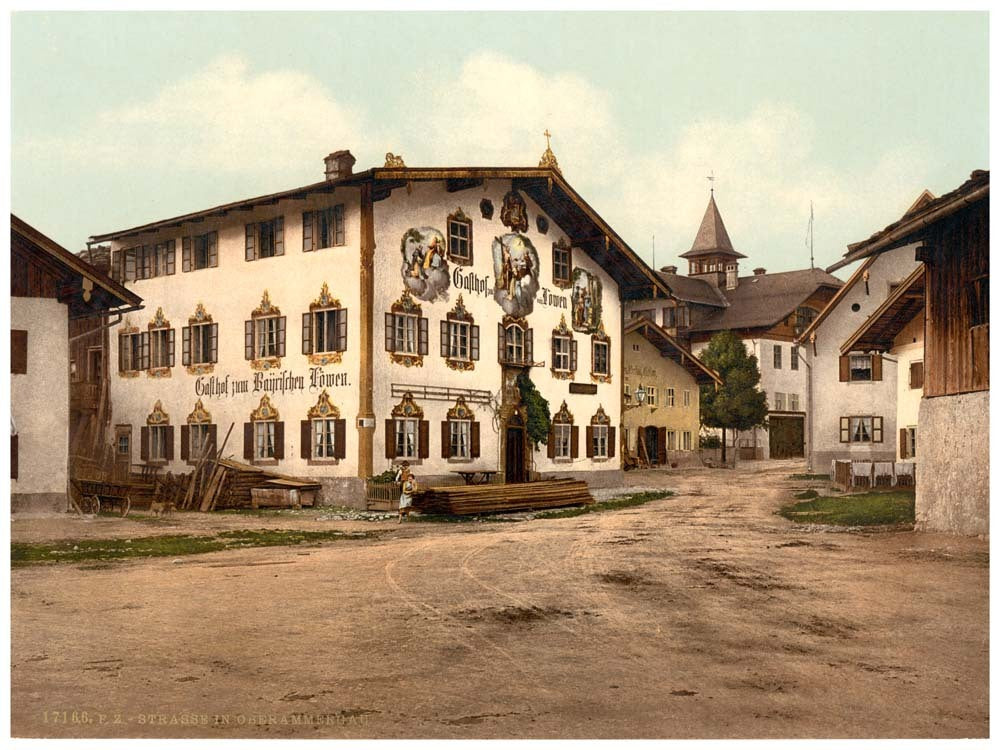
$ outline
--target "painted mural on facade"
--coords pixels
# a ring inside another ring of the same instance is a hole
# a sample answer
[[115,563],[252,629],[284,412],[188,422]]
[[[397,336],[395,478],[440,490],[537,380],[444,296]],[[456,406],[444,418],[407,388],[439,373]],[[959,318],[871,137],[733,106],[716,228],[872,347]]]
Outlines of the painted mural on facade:
[[402,266],[401,273],[405,286],[415,298],[425,301],[432,302],[440,298],[447,301],[450,282],[448,263],[445,256],[446,241],[442,233],[437,229],[430,227],[410,228],[403,236],[401,243]]
[[526,236],[515,233],[509,233],[494,239],[492,249],[496,282],[494,290],[494,298],[506,314],[516,317],[528,316],[533,310],[535,298],[540,286],[538,277],[539,267],[538,253],[531,242]]
[[598,277],[581,268],[575,268],[573,275],[572,298],[572,317],[573,328],[578,331],[588,333],[594,333],[600,328],[601,316],[602,283]]

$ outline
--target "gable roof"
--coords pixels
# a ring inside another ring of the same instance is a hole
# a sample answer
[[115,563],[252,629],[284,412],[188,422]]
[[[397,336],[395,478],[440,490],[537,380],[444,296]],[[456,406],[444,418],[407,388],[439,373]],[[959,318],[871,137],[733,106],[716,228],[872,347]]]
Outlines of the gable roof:
[[660,278],[565,180],[557,169],[545,167],[469,167],[435,168],[385,167],[377,168],[280,192],[224,204],[203,210],[122,230],[91,236],[90,242],[118,240],[209,218],[276,203],[284,199],[300,199],[312,194],[333,192],[337,187],[371,184],[376,201],[389,195],[391,191],[417,181],[445,181],[450,192],[473,187],[488,179],[510,179],[514,190],[523,191],[567,233],[574,246],[581,248],[617,282],[623,299],[638,299],[660,295],[669,296],[670,291]]
[[[70,318],[76,319],[135,309],[141,306],[142,299],[82,259],[78,257],[15,215],[11,212],[11,242],[50,267],[54,273],[64,277],[64,287],[60,291],[59,300],[68,305]],[[90,299],[84,299],[85,291]]]
[[718,307],[726,307],[728,303],[720,290],[714,285],[704,279],[671,273],[667,273],[659,272],[660,277],[669,288],[674,297],[682,301]]
[[813,320],[810,324],[799,336],[796,341],[800,343],[806,341],[809,337],[837,306],[843,298],[856,283],[862,278],[864,274],[875,261],[875,257],[870,257],[860,266],[855,271],[849,278],[847,282],[842,285],[827,304]]
[[692,258],[705,255],[722,253],[737,258],[747,257],[734,249],[715,201],[713,192],[692,246],[691,250],[679,256],[683,258]]
[[705,365],[688,349],[664,329],[644,316],[631,319],[624,329],[625,336],[633,332],[638,332],[659,349],[661,355],[674,361],[686,369],[699,385],[714,382],[718,385],[722,385],[722,379],[715,371]]
[[925,266],[921,263],[887,298],[868,318],[841,346],[841,354],[846,354],[851,351],[886,351],[892,348],[893,341],[899,333],[914,317],[924,310],[925,275]]

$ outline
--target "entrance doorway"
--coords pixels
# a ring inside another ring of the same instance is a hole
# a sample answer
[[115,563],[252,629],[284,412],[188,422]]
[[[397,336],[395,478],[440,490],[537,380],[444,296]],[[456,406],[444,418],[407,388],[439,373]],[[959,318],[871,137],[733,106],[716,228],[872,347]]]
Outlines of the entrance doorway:
[[103,351],[99,348],[92,348],[88,350],[88,382],[95,383],[101,383],[103,379]]
[[645,458],[652,464],[659,463],[660,459],[659,431],[657,427],[653,426],[646,426],[643,431],[643,437],[645,445]]
[[127,480],[129,477],[131,462],[132,446],[131,442],[132,432],[131,425],[118,425],[115,427],[114,460],[114,479]]
[[526,481],[525,452],[525,434],[523,424],[519,416],[515,415],[507,422],[505,434],[505,483],[521,483]]
[[799,457],[804,457],[804,417],[794,416],[770,416],[768,422],[770,457],[776,459]]

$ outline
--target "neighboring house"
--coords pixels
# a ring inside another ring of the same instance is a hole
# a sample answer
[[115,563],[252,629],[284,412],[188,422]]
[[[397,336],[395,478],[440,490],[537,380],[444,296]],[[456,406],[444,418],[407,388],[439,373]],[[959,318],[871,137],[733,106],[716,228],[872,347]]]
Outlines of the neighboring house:
[[[623,301],[668,292],[665,285],[565,181],[549,151],[538,168],[407,168],[394,156],[382,167],[354,173],[351,153],[341,150],[327,156],[325,180],[295,189],[240,201],[93,237],[92,242],[111,242],[113,271],[147,298],[149,313],[132,319],[111,341],[113,422],[136,460],[172,471],[187,471],[208,442],[219,443],[234,424],[226,452],[285,473],[319,480],[327,502],[362,504],[365,479],[406,460],[424,485],[460,481],[455,472],[478,468],[499,471],[508,482],[526,481],[533,473],[584,478],[592,484],[618,485],[622,479],[620,450]],[[548,449],[531,447],[515,378],[527,373],[553,411],[554,427]]]
[[141,299],[12,214],[11,225],[11,509],[15,511],[66,510],[69,477],[70,341],[71,326],[84,319],[102,320],[107,316],[138,308]]
[[752,276],[739,276],[739,261],[747,257],[734,249],[712,194],[691,250],[680,256],[688,261],[688,276],[678,275],[676,266],[664,266],[659,274],[670,291],[669,298],[649,298],[627,304],[626,311],[631,317],[644,316],[657,323],[697,355],[704,350],[712,336],[722,331],[734,331],[744,342],[749,352],[757,357],[761,375],[760,388],[768,394],[770,430],[758,429],[735,434],[727,430],[727,441],[739,446],[742,458],[780,458],[804,456],[807,448],[809,402],[804,357],[794,340],[803,331],[843,284],[839,279],[817,268],[767,274],[764,268],[755,268]]
[[[977,171],[957,189],[936,199],[929,199],[865,241],[851,245],[845,257],[835,268],[864,258],[866,265],[903,252],[924,266],[924,328],[925,332],[916,473],[916,517],[918,528],[979,535],[989,534],[989,171]],[[871,344],[882,348],[888,344],[872,336]]]
[[[697,454],[700,423],[700,385],[705,384],[721,384],[720,378],[663,328],[643,316],[629,321],[625,328],[625,366],[623,380],[625,396],[623,441],[629,456],[652,465],[666,465]],[[636,395],[641,387],[642,400]]]

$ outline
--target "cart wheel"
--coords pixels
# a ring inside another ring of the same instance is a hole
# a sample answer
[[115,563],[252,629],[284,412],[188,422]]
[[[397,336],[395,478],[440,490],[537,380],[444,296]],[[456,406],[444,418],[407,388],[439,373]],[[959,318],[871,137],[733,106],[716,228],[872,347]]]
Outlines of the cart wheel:
[[121,517],[123,518],[127,516],[130,510],[130,499],[127,495],[122,502]]
[[92,495],[83,499],[82,509],[85,514],[98,515],[100,512],[100,503],[99,499],[96,495]]

